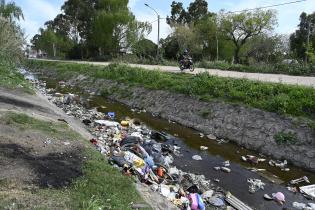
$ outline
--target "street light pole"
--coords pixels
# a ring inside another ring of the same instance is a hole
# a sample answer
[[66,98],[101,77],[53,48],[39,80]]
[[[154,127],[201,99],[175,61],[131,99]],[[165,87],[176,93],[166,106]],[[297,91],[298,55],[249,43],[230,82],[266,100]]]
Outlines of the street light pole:
[[145,3],[145,7],[146,6],[151,9],[156,13],[158,20],[158,33],[157,48],[157,58],[159,58],[159,52],[160,38],[160,18],[161,20],[160,16],[156,10],[154,9],[149,5]]

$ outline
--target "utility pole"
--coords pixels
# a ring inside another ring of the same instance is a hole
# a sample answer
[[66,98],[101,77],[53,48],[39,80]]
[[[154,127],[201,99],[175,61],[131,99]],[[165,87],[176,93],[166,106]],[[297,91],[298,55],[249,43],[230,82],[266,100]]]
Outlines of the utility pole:
[[157,57],[159,60],[159,54],[160,40],[160,15],[158,15],[158,33],[157,48]]
[[56,56],[56,47],[54,42],[53,44],[53,53],[54,59]]
[[218,34],[216,30],[216,61],[220,60],[219,59],[219,45]]
[[308,23],[308,30],[307,34],[306,47],[305,60],[305,64],[309,63],[308,62],[308,57],[307,53],[309,49],[310,43],[310,37],[311,29],[310,31],[311,27],[311,21],[309,18]]
[[157,48],[157,59],[159,59],[159,52],[160,38],[160,18],[161,20],[160,16],[156,10],[151,7],[151,6],[146,3],[144,5],[146,6],[155,12],[157,16],[158,20],[158,33]]

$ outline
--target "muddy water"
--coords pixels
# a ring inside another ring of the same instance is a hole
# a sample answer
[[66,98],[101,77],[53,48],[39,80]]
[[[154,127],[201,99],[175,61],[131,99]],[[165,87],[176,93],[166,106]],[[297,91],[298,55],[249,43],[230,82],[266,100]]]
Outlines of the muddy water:
[[[65,93],[69,92],[79,94],[87,99],[89,108],[96,108],[100,111],[105,112],[111,111],[116,112],[117,120],[123,119],[126,117],[137,118],[153,129],[160,131],[164,131],[174,137],[166,143],[175,144],[181,147],[182,156],[175,159],[174,163],[177,167],[186,171],[198,174],[204,174],[209,180],[220,179],[218,185],[231,192],[243,201],[256,209],[283,209],[272,201],[263,201],[263,194],[281,191],[286,195],[286,207],[291,208],[292,202],[297,201],[307,203],[308,201],[304,197],[299,194],[296,195],[286,189],[285,185],[288,181],[305,175],[309,177],[311,183],[315,183],[315,174],[296,167],[289,166],[290,170],[289,172],[282,171],[278,168],[269,166],[267,161],[254,167],[266,169],[267,171],[262,174],[258,174],[245,169],[253,166],[242,161],[240,157],[247,154],[259,156],[255,152],[242,148],[232,143],[218,144],[217,142],[210,140],[205,137],[201,138],[198,132],[194,130],[153,116],[149,113],[140,113],[132,112],[130,108],[122,104],[110,101],[100,96],[90,96],[83,93],[77,89],[60,88],[56,86],[56,81],[45,78],[40,78],[46,81],[48,88],[57,88],[57,91]],[[261,190],[253,194],[248,193],[247,178],[259,178],[266,183],[265,190]],[[222,162],[226,160],[231,160],[231,173],[227,173],[219,171],[215,171],[213,167],[218,166],[222,166]],[[204,159],[201,161],[196,161],[191,158],[194,155],[199,155]],[[206,146],[210,148],[206,151],[200,151],[200,146]],[[273,184],[270,180],[273,180]]]

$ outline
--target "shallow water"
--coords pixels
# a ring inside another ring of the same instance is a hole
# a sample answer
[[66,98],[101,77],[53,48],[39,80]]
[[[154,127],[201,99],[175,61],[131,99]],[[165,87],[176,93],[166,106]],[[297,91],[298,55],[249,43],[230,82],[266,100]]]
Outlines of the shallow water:
[[[149,127],[158,131],[164,131],[171,135],[176,137],[171,138],[168,143],[177,145],[181,147],[182,157],[175,158],[174,164],[179,168],[185,171],[200,174],[204,174],[209,180],[220,179],[218,185],[229,191],[246,203],[257,209],[281,209],[281,207],[276,205],[273,201],[269,202],[263,200],[263,194],[281,191],[286,195],[287,207],[292,207],[292,202],[297,201],[307,203],[304,197],[299,194],[296,195],[286,189],[285,184],[289,181],[306,175],[310,179],[311,183],[315,183],[315,174],[311,172],[289,165],[290,171],[285,172],[276,167],[272,167],[268,165],[269,157],[265,163],[259,163],[255,168],[262,168],[268,170],[263,174],[258,174],[245,169],[254,166],[241,160],[241,155],[254,155],[258,156],[259,154],[241,147],[232,143],[218,144],[216,141],[210,140],[205,137],[201,138],[198,132],[192,129],[153,116],[149,113],[140,113],[132,112],[131,108],[119,103],[108,100],[100,96],[90,96],[83,93],[79,89],[69,88],[59,88],[56,81],[46,78],[40,78],[46,81],[48,88],[57,88],[57,92],[67,93],[69,92],[78,94],[87,99],[89,108],[96,108],[102,112],[116,112],[116,120],[121,120],[127,117],[139,119]],[[253,194],[248,193],[247,178],[259,178],[266,183],[265,190],[261,190]],[[214,166],[222,166],[222,162],[230,159],[232,172],[228,173],[213,170]],[[201,161],[192,160],[192,156],[198,154],[204,159]],[[200,146],[206,146],[210,149],[206,151],[200,151]],[[272,179],[276,180],[276,183],[269,182]],[[281,186],[277,183],[283,183]],[[268,180],[264,178],[268,176]]]

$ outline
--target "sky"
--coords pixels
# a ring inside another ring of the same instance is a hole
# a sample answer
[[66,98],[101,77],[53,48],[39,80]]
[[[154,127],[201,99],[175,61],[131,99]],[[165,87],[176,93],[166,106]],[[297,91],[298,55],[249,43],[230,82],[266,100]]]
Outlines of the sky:
[[[25,32],[28,41],[38,32],[39,27],[42,27],[46,21],[54,19],[55,16],[61,12],[60,8],[63,4],[65,0],[15,0],[16,4],[21,7],[24,13],[25,20],[20,23]],[[144,5],[146,2],[160,14],[161,18],[166,18],[170,13],[171,8],[170,6],[173,0],[129,0],[129,7],[138,20],[152,22],[152,32],[148,36],[148,38],[157,43],[157,17],[154,11]],[[299,21],[299,16],[303,11],[309,13],[315,12],[315,0],[307,0],[304,2],[272,8],[277,11],[278,22],[278,26],[276,26],[275,32],[281,34],[289,34],[295,31]],[[226,11],[236,11],[270,5],[279,4],[295,0],[207,0],[209,11],[213,12],[217,12],[223,9]],[[161,30],[160,34],[161,38],[166,38],[171,32],[171,30],[167,24],[165,19],[161,19]],[[178,2],[182,2],[186,9],[193,0],[177,0]]]

